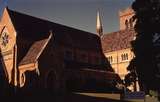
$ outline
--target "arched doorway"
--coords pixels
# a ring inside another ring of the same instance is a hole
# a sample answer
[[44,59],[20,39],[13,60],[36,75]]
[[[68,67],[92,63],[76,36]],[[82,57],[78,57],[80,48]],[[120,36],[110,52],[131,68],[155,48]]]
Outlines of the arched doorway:
[[58,87],[58,83],[56,73],[55,71],[50,71],[47,76],[46,81],[46,85],[47,91],[52,92],[50,93],[56,92]]

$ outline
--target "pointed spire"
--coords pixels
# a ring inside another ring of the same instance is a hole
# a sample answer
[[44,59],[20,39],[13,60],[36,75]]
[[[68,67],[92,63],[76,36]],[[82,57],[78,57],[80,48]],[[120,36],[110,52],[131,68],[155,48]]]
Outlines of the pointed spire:
[[103,34],[103,29],[100,15],[99,10],[97,13],[97,22],[96,27],[97,33],[101,38]]

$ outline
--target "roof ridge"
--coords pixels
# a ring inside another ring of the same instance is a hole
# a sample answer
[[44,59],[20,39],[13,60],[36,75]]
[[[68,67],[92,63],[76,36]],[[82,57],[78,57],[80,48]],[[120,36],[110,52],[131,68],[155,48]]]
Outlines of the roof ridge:
[[133,28],[129,28],[131,29],[124,29],[111,32],[103,34],[106,35],[115,33],[127,31],[131,31],[135,29]]
[[[7,8],[8,12],[9,10],[9,15],[12,11],[14,13],[18,13],[18,14],[26,16],[39,20],[50,23],[52,23],[65,27],[76,30],[86,32],[87,33],[96,35],[96,33],[92,33],[88,31],[82,30],[72,27],[58,23],[56,23],[52,21],[41,18],[27,14],[14,10]],[[97,36],[98,36],[98,35],[97,34]]]

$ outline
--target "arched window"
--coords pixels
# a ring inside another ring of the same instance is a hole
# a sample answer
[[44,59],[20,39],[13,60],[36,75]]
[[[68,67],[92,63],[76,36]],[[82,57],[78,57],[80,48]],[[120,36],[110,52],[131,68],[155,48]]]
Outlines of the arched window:
[[128,60],[128,53],[124,54],[121,55],[121,60],[123,61]]
[[124,56],[124,60],[126,60],[126,54],[122,55]]
[[132,17],[129,21],[129,24],[130,28],[133,28],[133,21]]
[[128,60],[128,53],[126,53],[125,56],[126,56],[126,60]]
[[130,28],[129,27],[129,23],[127,19],[125,22],[126,29]]
[[26,79],[25,73],[22,73],[20,76],[20,87],[23,87],[25,83]]
[[57,81],[58,83],[56,72],[54,71],[49,71],[46,75],[46,81],[45,85],[46,83],[46,87],[48,91],[49,92],[54,92],[58,89],[58,85]]
[[123,53],[121,56],[121,60],[123,61]]
[[111,64],[113,61],[113,60],[112,56],[109,56],[108,59]]
[[111,57],[111,64],[113,62],[112,55]]

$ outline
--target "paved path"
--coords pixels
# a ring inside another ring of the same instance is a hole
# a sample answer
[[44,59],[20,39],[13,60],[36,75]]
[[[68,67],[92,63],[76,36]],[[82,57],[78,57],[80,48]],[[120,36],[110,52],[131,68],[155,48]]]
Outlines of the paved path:
[[116,100],[120,100],[120,94],[110,93],[74,93],[77,94],[87,96],[99,98],[103,98]]

